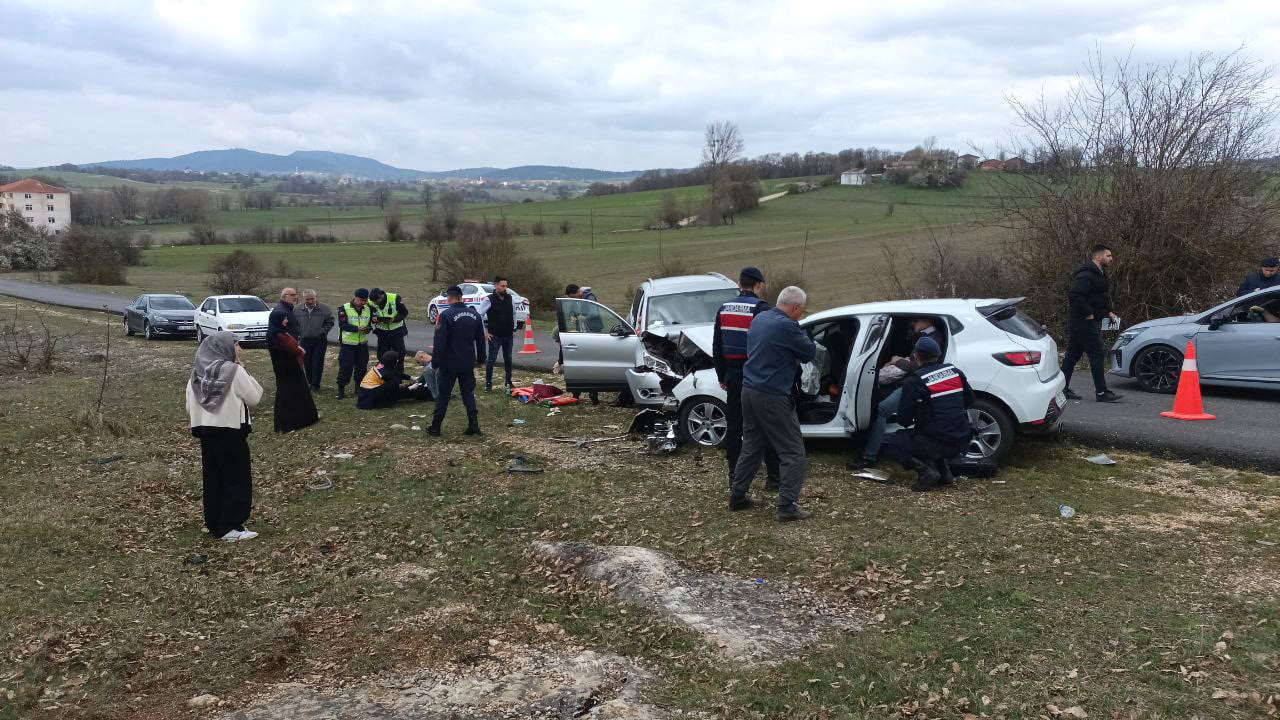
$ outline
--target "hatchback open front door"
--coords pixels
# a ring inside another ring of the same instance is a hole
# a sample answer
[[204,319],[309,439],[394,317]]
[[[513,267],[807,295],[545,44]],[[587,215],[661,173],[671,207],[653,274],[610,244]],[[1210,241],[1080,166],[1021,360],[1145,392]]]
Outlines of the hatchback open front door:
[[565,383],[568,391],[623,391],[629,389],[625,372],[636,366],[639,339],[632,326],[611,310],[598,302],[572,298],[558,298],[557,302],[557,317]]

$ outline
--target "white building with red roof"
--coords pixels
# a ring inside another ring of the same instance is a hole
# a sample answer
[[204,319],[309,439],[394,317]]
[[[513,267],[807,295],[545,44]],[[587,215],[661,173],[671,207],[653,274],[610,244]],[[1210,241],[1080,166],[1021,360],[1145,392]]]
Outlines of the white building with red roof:
[[56,235],[71,224],[71,194],[69,190],[33,179],[25,179],[0,186],[0,223],[4,222],[8,215],[15,211],[24,218],[27,223],[35,228],[43,228]]

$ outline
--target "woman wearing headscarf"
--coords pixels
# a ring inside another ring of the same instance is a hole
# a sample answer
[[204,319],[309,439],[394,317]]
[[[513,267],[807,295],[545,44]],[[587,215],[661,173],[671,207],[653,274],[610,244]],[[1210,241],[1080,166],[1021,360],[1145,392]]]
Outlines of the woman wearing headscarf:
[[287,288],[281,292],[281,300],[268,316],[267,343],[276,380],[276,390],[274,402],[274,428],[276,432],[287,432],[307,427],[318,421],[318,414],[304,370],[304,353],[298,341],[299,333],[293,311],[293,304],[297,298],[297,292],[292,288]]
[[185,394],[192,435],[200,440],[203,480],[203,508],[205,523],[210,534],[226,541],[249,540],[258,534],[245,529],[252,505],[251,465],[247,436],[252,431],[249,410],[259,404],[264,390],[241,364],[239,340],[233,332],[221,331],[208,335],[198,346],[193,370]]

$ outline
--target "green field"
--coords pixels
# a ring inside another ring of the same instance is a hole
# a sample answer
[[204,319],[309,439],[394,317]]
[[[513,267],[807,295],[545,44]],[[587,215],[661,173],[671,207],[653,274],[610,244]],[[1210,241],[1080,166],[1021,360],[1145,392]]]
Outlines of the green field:
[[[53,375],[0,373],[0,504],[0,569],[0,719],[139,720],[228,716],[288,683],[344,691],[381,672],[489,667],[521,648],[582,648],[632,657],[654,673],[647,701],[724,720],[834,720],[898,718],[1270,718],[1276,711],[1280,610],[1280,477],[1123,453],[1107,468],[1082,460],[1099,450],[1051,440],[1022,442],[994,478],[961,479],[953,489],[917,495],[900,471],[893,487],[853,479],[844,469],[845,444],[811,443],[802,503],[815,517],[783,526],[767,511],[727,512],[721,455],[686,448],[673,455],[649,455],[637,439],[580,447],[548,439],[609,437],[628,425],[631,412],[603,405],[570,407],[556,415],[491,393],[480,396],[483,437],[463,437],[463,410],[454,402],[441,439],[411,429],[430,403],[367,412],[323,394],[320,424],[285,436],[271,433],[272,373],[265,351],[247,350],[244,365],[266,388],[251,437],[255,492],[251,542],[228,544],[207,538],[200,524],[200,455],[181,404],[195,343],[120,337],[118,323],[99,314],[52,309],[40,316],[62,341],[68,368]],[[721,660],[701,636],[665,615],[620,600],[608,587],[549,576],[526,554],[534,540],[648,547],[700,572],[728,575],[736,586],[784,587],[813,603],[871,621],[861,630],[829,632],[785,662],[750,666]],[[119,435],[95,431],[80,422],[107,378],[104,410]],[[0,299],[0,316],[36,323],[29,304]],[[504,472],[514,452],[547,472],[521,476]],[[221,698],[221,707],[193,711],[187,700],[206,692]],[[386,684],[388,701],[406,687],[427,698],[424,686]],[[1075,519],[1060,519],[1058,503],[1073,505]],[[105,333],[112,333],[110,364],[104,369]],[[332,489],[307,489],[324,478]]]
[[[930,228],[978,248],[994,241],[996,231],[978,224],[990,206],[991,180],[976,174],[962,191],[934,191],[879,184],[863,187],[834,186],[774,200],[738,217],[736,224],[720,227],[695,227],[661,232],[640,229],[653,218],[661,202],[662,190],[590,198],[465,208],[465,215],[473,220],[507,218],[526,230],[518,244],[543,261],[564,281],[592,286],[603,301],[621,307],[629,301],[628,290],[658,272],[660,258],[683,261],[697,271],[720,271],[732,277],[745,264],[756,264],[769,273],[803,274],[813,309],[881,297],[883,282],[882,246],[897,247],[905,258],[925,250]],[[229,230],[267,224],[279,227],[305,223],[315,232],[328,232],[331,219],[336,236],[358,241],[337,244],[244,246],[273,268],[281,260],[294,268],[296,277],[273,280],[273,287],[288,282],[317,288],[328,301],[341,301],[357,286],[398,289],[418,313],[443,283],[430,283],[424,251],[415,245],[368,242],[382,233],[382,214],[377,208],[362,207],[339,212],[329,208],[289,208],[219,213],[219,228]],[[145,266],[129,269],[129,285],[118,292],[182,291],[197,300],[207,294],[204,285],[209,258],[230,251],[224,246],[154,248],[146,253]],[[705,192],[700,186],[676,190],[680,203],[692,210]],[[422,206],[403,207],[406,229],[416,232],[422,221]],[[533,223],[543,221],[547,235],[527,234]],[[766,194],[785,186],[788,181],[765,182]],[[559,234],[560,220],[570,221],[570,233]],[[160,229],[151,228],[159,242],[166,237]],[[183,235],[186,229],[169,227],[174,234]]]

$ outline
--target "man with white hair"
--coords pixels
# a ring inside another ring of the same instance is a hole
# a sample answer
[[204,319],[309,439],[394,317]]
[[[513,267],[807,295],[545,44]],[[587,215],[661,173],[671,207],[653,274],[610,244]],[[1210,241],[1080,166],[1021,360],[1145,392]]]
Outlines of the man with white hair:
[[790,285],[780,292],[775,307],[756,316],[750,327],[747,340],[747,358],[743,368],[742,392],[743,444],[730,489],[729,510],[746,510],[757,503],[747,494],[769,445],[777,452],[780,464],[779,492],[776,518],[780,521],[802,520],[811,516],[796,504],[804,481],[805,469],[805,449],[795,405],[794,386],[798,365],[813,359],[816,353],[815,343],[798,324],[807,300],[806,292]]

